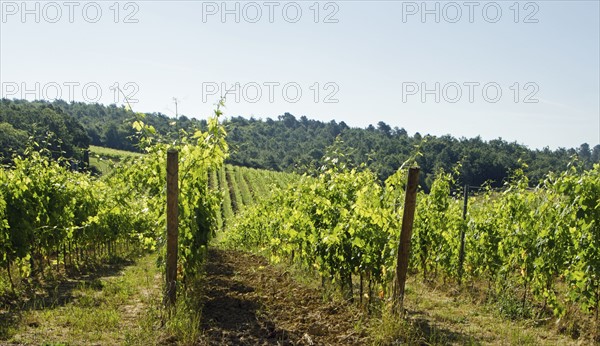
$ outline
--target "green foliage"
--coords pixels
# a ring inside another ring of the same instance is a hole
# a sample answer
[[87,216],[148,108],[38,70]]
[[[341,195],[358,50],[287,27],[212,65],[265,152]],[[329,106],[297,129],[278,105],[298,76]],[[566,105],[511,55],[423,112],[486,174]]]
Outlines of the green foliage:
[[28,140],[28,135],[26,131],[15,129],[10,123],[0,122],[0,148],[2,148],[2,152],[0,152],[0,159],[5,159],[2,161],[6,161],[15,154],[20,155],[24,154],[25,146]]
[[[163,230],[166,225],[166,195],[163,190],[166,185],[166,159],[168,150],[174,149],[178,150],[179,168],[179,255],[184,283],[188,274],[195,274],[202,259],[205,247],[213,233],[218,227],[217,215],[221,198],[218,193],[209,188],[209,172],[221,168],[228,152],[228,146],[225,140],[226,133],[216,116],[209,119],[207,131],[196,131],[190,135],[182,129],[178,140],[168,143],[156,135],[154,128],[143,121],[143,116],[138,114],[133,124],[137,133],[140,144],[144,146],[145,155],[136,157],[131,161],[125,160],[123,164],[111,174],[111,177],[117,177],[137,195],[144,197],[158,229]],[[158,237],[159,245],[164,244],[165,240],[161,232]]]
[[[403,129],[380,122],[365,129],[348,127],[344,122],[311,120],[303,116],[297,119],[293,114],[285,113],[274,120],[269,118],[262,120],[252,118],[232,117],[222,122],[228,132],[228,142],[232,149],[226,162],[239,166],[300,173],[311,173],[324,164],[327,148],[334,144],[338,135],[342,141],[339,147],[348,162],[363,163],[383,181],[399,169],[402,163],[408,160],[415,146],[420,144],[423,156],[416,158],[421,170],[421,187],[428,192],[439,168],[449,172],[459,160],[464,163],[455,179],[459,183],[479,186],[491,179],[493,187],[501,187],[509,176],[508,172],[520,167],[519,158],[531,164],[525,172],[533,186],[541,181],[549,171],[561,172],[565,169],[572,156],[578,156],[586,168],[591,168],[594,163],[600,162],[600,144],[592,148],[584,142],[579,148],[568,149],[560,148],[553,151],[549,149],[531,150],[520,144],[499,139],[484,141],[479,137],[458,139],[451,136],[421,136],[418,132],[411,136]],[[139,152],[138,135],[139,123],[130,124],[137,119],[128,108],[114,105],[87,104],[79,102],[68,103],[60,100],[51,103],[43,101],[8,100],[4,99],[0,102],[0,121],[10,124],[17,132],[5,126],[0,126],[0,143],[10,143],[2,154],[8,159],[16,150],[17,154],[25,148],[18,144],[24,134],[45,139],[47,132],[54,132],[63,142],[62,146],[54,145],[52,150],[63,151],[78,158],[77,149],[72,151],[71,146],[85,148],[87,144]],[[182,130],[190,134],[198,130],[207,131],[208,121],[180,116],[176,119],[160,113],[145,113],[142,122],[150,126],[160,139],[169,142],[179,139]]]
[[[385,290],[392,283],[402,211],[407,166],[415,164],[421,167],[423,192],[419,192],[414,229],[411,268],[430,280],[454,281],[461,272],[467,282],[487,280],[490,292],[511,317],[529,313],[530,307],[542,303],[558,316],[564,315],[566,304],[576,303],[586,312],[599,313],[600,289],[600,167],[596,148],[583,145],[577,150],[531,151],[519,145],[499,140],[484,142],[479,138],[457,140],[451,137],[409,136],[403,131],[378,123],[378,129],[352,129],[341,123],[323,123],[285,114],[276,121],[233,118],[220,125],[222,101],[209,121],[170,124],[167,117],[141,114],[112,106],[1,100],[0,140],[12,148],[12,166],[0,171],[0,266],[19,268],[22,276],[70,260],[75,266],[93,260],[103,246],[110,255],[117,243],[161,249],[164,242],[165,214],[166,154],[169,149],[179,150],[179,189],[181,274],[184,280],[197,271],[204,249],[216,229],[227,228],[230,243],[263,249],[276,262],[288,258],[316,271],[351,294],[353,277],[368,277],[369,284]],[[93,142],[127,148],[135,143],[144,154],[122,157],[111,173],[101,178],[69,170],[62,156],[77,157],[78,147],[87,147],[86,137],[73,118],[92,120],[85,125]],[[464,183],[477,184],[489,179],[495,180],[470,199],[467,220],[462,219],[461,199],[453,195],[454,186]],[[229,152],[226,134],[236,150],[229,161],[248,166],[307,172],[300,176],[223,165]],[[27,133],[42,149],[38,152],[14,146]],[[459,241],[462,230],[466,232],[466,253],[463,272],[459,267]],[[563,173],[544,173],[550,168],[567,167],[568,156],[580,155]],[[501,192],[493,189],[504,183]],[[532,163],[524,166],[519,159]]]
[[432,185],[430,193],[426,195],[421,192],[417,198],[418,203],[414,229],[413,240],[414,244],[413,253],[419,263],[424,278],[428,279],[428,274],[436,275],[439,269],[443,270],[445,275],[450,277],[458,271],[458,256],[460,233],[463,223],[460,212],[461,208],[460,201],[451,197],[451,187],[454,182],[454,177],[440,169]]
[[[348,162],[363,163],[383,181],[396,172],[414,151],[415,146],[420,145],[423,155],[415,159],[421,169],[420,185],[427,192],[439,169],[451,172],[458,161],[464,162],[456,179],[458,183],[480,186],[491,179],[493,187],[501,187],[508,176],[508,172],[520,167],[519,158],[531,164],[525,173],[533,184],[542,180],[549,171],[564,171],[572,155],[579,155],[588,167],[600,159],[599,155],[587,155],[585,148],[571,149],[560,148],[552,151],[547,148],[540,150],[531,150],[522,145],[500,139],[485,141],[479,137],[458,139],[448,135],[438,137],[434,136],[408,135],[402,127],[390,129],[390,125],[380,122],[377,127],[361,128],[351,128],[343,122],[324,122],[308,119],[303,116],[298,119],[287,112],[274,119],[263,119],[231,117],[225,123],[229,133],[228,141],[233,149],[228,162],[235,165],[300,173],[311,173],[323,165],[329,147],[335,144],[336,138],[340,138],[339,151],[344,153],[344,159]],[[594,148],[596,153],[600,152],[600,144]]]
[[385,208],[381,208],[383,191],[374,174],[367,170],[362,171],[350,170],[337,163],[336,159],[331,159],[329,166],[323,166],[321,174],[316,178],[304,175],[299,181],[290,183],[287,188],[275,191],[272,197],[247,208],[233,225],[230,233],[232,242],[242,245],[264,247],[270,250],[272,260],[277,262],[286,257],[291,257],[307,266],[316,268],[325,276],[339,283],[342,288],[348,290],[351,286],[351,275],[367,271],[375,282],[381,282],[390,263],[385,261],[389,234],[384,231],[384,225],[389,222],[390,215],[384,213]]
[[90,140],[81,124],[72,116],[64,112],[60,108],[45,102],[12,101],[5,99],[0,99],[0,154],[6,160],[11,158],[13,154],[23,155],[28,137],[31,137],[33,141],[49,152],[53,158],[65,157],[83,160],[83,150],[89,146]]
[[[6,218],[6,199],[4,195],[4,189],[0,187],[0,248],[2,255],[0,258],[0,263],[6,263],[8,259],[7,252],[8,247],[10,239],[8,232],[9,224]],[[6,179],[4,171],[0,170],[0,182],[6,181]]]
[[[429,280],[456,281],[461,272],[467,282],[481,281],[489,283],[489,293],[504,314],[512,318],[532,316],[534,306],[547,308],[554,315],[563,316],[567,304],[576,303],[586,312],[598,313],[600,285],[600,165],[595,165],[590,171],[574,165],[561,174],[550,174],[535,188],[530,188],[524,165],[514,170],[502,191],[496,191],[488,185],[469,200],[469,212],[463,221],[462,200],[451,191],[461,167],[457,167],[452,174],[439,170],[428,194],[419,191],[412,243],[411,268]],[[369,170],[350,169],[336,157],[328,157],[316,178],[306,175],[273,193],[270,198],[264,199],[245,209],[228,229],[228,241],[239,246],[258,248],[270,255],[273,262],[289,260],[315,270],[351,294],[352,277],[369,278],[369,283],[385,289],[392,282],[400,230],[406,170],[402,169],[388,178],[384,186],[379,185],[376,175]],[[459,267],[460,231],[466,232],[466,254],[462,272]]]
[[221,206],[222,214],[225,226],[228,226],[228,224],[234,215],[231,199],[230,190],[226,176],[225,166],[223,166],[218,170],[219,176],[219,188],[220,188],[219,192],[222,197],[222,202]]
[[228,151],[224,129],[215,117],[209,119],[206,131],[196,131],[190,134],[182,131],[177,141],[169,143],[164,139],[157,136],[153,127],[143,122],[143,116],[138,116],[133,125],[146,154],[123,157],[111,173],[100,178],[68,169],[60,160],[50,160],[52,150],[27,150],[24,157],[15,156],[11,166],[0,171],[0,264],[10,269],[14,264],[19,267],[21,276],[28,277],[34,270],[42,272],[55,261],[57,268],[61,263],[66,267],[68,258],[71,265],[78,266],[98,259],[98,250],[112,257],[118,244],[127,244],[135,248],[154,249],[164,244],[166,194],[163,189],[166,184],[166,152],[173,148],[179,150],[179,218],[181,273],[183,282],[189,273],[195,273],[202,258],[202,250],[217,227],[217,214],[221,197],[208,187],[208,171],[220,169]]
[[597,319],[600,300],[600,165],[596,164],[592,169],[579,174],[574,166],[570,172],[566,172],[557,179],[556,185],[558,192],[564,196],[564,203],[569,209],[570,213],[563,216],[568,220],[564,224],[565,228],[563,237],[567,238],[570,252],[575,256],[569,259],[569,265],[564,273],[570,288],[569,298],[574,301],[580,303],[583,309],[587,311],[595,311]]
[[[234,204],[238,205],[237,213],[249,206],[257,202],[270,197],[273,191],[286,185],[291,182],[298,180],[299,176],[294,174],[270,171],[229,165],[225,165],[210,174],[215,183],[211,183],[211,189],[217,193],[221,198],[221,202],[217,219],[221,218],[219,229],[226,229],[234,220],[236,214],[233,207]],[[232,204],[232,196],[233,194],[236,202]],[[239,200],[236,196],[241,196]],[[235,194],[237,190],[238,195]]]
[[70,253],[70,261],[75,265],[85,263],[92,254],[86,250],[95,249],[98,244],[108,244],[109,248],[118,242],[128,242],[137,246],[147,244],[146,238],[153,236],[149,222],[144,215],[146,206],[143,200],[127,194],[127,190],[114,179],[107,181],[95,179],[88,174],[71,171],[59,163],[36,151],[31,151],[26,158],[14,157],[12,169],[2,170],[0,174],[0,196],[4,196],[0,204],[0,220],[0,246],[3,254],[0,263],[9,266],[13,263],[21,263],[20,268],[21,272],[25,277],[33,269],[43,270],[46,262],[42,258],[55,257],[59,262],[61,251],[63,256],[62,260],[66,265],[66,248],[73,249],[76,254]]

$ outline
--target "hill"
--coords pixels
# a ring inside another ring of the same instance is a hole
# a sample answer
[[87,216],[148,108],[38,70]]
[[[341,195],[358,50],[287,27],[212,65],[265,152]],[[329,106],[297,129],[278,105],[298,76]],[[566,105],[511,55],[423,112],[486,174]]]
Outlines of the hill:
[[[352,128],[342,121],[325,122],[309,119],[305,115],[298,118],[288,112],[273,119],[249,119],[239,116],[230,117],[225,122],[232,151],[227,163],[248,167],[300,173],[312,173],[324,163],[322,159],[333,151],[343,153],[347,165],[356,166],[365,165],[376,173],[381,180],[392,174],[419,146],[422,154],[417,160],[422,170],[421,185],[426,188],[430,186],[437,169],[453,170],[460,161],[460,184],[480,185],[491,180],[493,186],[500,186],[512,170],[522,166],[521,161],[528,165],[527,175],[534,185],[549,171],[563,171],[574,156],[578,157],[587,168],[600,161],[600,144],[592,148],[585,142],[579,148],[537,149],[533,150],[515,142],[508,142],[500,138],[488,141],[479,138],[456,138],[452,136],[409,135],[403,128],[389,125],[381,121],[366,128]],[[132,123],[132,113],[124,107],[76,102],[67,103],[61,100],[51,102],[2,99],[0,103],[0,136],[4,157],[10,157],[7,147],[16,152],[22,152],[25,137],[33,135],[39,138],[51,128],[63,142],[62,150],[74,156],[75,148],[87,148],[89,144],[117,149],[133,151],[137,150]],[[187,117],[183,115],[175,119],[161,113],[145,113],[145,122],[155,127],[157,131],[168,138],[175,139],[181,130],[206,129],[206,121]]]

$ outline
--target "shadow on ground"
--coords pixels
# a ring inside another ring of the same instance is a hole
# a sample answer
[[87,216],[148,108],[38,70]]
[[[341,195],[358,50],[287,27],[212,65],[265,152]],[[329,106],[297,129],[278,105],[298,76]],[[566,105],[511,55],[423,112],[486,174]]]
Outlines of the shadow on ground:
[[412,325],[417,329],[425,340],[428,340],[427,344],[432,342],[437,343],[459,345],[479,345],[482,341],[470,335],[433,324],[425,318],[417,316],[422,316],[426,314],[424,311],[408,311],[408,316]]
[[277,327],[273,321],[266,317],[264,306],[256,298],[254,288],[247,285],[238,280],[232,266],[227,264],[222,252],[209,250],[208,259],[206,267],[206,294],[202,314],[201,328],[205,337],[204,342],[210,345],[291,345],[296,344],[290,340],[298,340],[297,336],[292,336],[290,332]]
[[11,333],[21,321],[23,312],[64,306],[74,300],[73,291],[78,288],[84,285],[100,291],[103,286],[100,278],[118,275],[122,271],[124,267],[131,265],[133,261],[120,258],[115,258],[108,263],[100,265],[92,266],[88,267],[77,272],[72,272],[67,276],[62,276],[58,279],[46,280],[40,278],[32,279],[30,283],[23,283],[22,293],[17,297],[13,293],[0,297],[0,340],[5,340],[9,338]]

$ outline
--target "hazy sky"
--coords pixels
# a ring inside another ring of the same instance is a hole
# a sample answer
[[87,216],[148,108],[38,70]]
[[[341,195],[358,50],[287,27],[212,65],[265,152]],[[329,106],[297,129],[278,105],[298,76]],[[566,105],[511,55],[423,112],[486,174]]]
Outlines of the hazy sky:
[[600,10],[599,1],[463,1],[451,2],[363,1],[229,2],[190,1],[70,2],[0,1],[0,75],[2,98],[52,99],[58,96],[67,100],[123,104],[123,96],[114,90],[117,85],[134,100],[133,110],[175,115],[174,97],[178,98],[178,113],[200,118],[210,115],[220,95],[230,88],[225,115],[273,119],[286,112],[314,119],[344,121],[349,125],[364,127],[382,121],[414,133],[471,137],[479,135],[488,140],[500,137],[536,148],[576,147],[585,141],[592,146],[600,143]]

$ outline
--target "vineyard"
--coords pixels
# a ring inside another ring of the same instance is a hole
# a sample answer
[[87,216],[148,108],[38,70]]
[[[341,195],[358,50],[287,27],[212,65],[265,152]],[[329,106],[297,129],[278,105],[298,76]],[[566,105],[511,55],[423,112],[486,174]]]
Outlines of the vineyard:
[[[527,318],[577,316],[581,312],[594,322],[597,335],[600,288],[600,165],[589,171],[579,169],[575,162],[566,172],[548,175],[542,184],[531,189],[522,169],[515,170],[503,189],[498,191],[484,187],[469,200],[468,212],[464,218],[461,192],[454,191],[456,174],[439,171],[429,194],[418,193],[410,263],[411,273],[427,282],[439,282],[483,291],[486,301],[498,303],[502,314],[509,318]],[[401,169],[381,185],[372,172],[347,168],[333,157],[317,176],[304,176],[275,193],[271,197],[244,210],[229,229],[228,242],[260,250],[275,262],[293,262],[315,271],[326,281],[338,287],[347,299],[358,298],[364,304],[374,301],[380,301],[392,296],[404,191],[406,170]],[[465,233],[464,258],[460,257],[461,233]]]
[[222,197],[219,211],[217,217],[218,230],[224,230],[232,223],[236,214],[240,213],[248,207],[253,205],[257,202],[270,197],[273,191],[286,187],[290,183],[298,179],[300,177],[294,174],[269,171],[229,165],[225,164],[220,169],[209,172],[210,187],[212,191],[217,191]]
[[[31,287],[36,298],[36,282],[43,283],[66,274],[82,272],[119,258],[151,251],[158,251],[158,263],[164,263],[164,253],[166,217],[165,212],[166,152],[173,147],[181,152],[179,198],[179,229],[180,291],[186,291],[198,275],[208,240],[217,227],[217,214],[221,198],[218,192],[210,190],[208,184],[208,172],[220,169],[228,151],[224,130],[215,115],[209,122],[206,132],[198,131],[191,134],[182,133],[176,143],[165,143],[153,135],[155,130],[144,122],[140,116],[133,126],[145,148],[145,154],[123,156],[120,163],[106,165],[109,172],[99,178],[87,172],[72,171],[67,160],[52,160],[50,151],[45,148],[29,149],[24,158],[14,156],[12,167],[0,170],[0,263],[3,269],[0,282],[3,293],[12,292],[7,299],[9,310],[20,304],[16,299]],[[0,334],[9,334],[3,321]]]
[[[258,252],[274,263],[294,264],[321,279],[322,287],[336,287],[345,300],[355,302],[367,310],[380,311],[393,297],[407,173],[418,153],[383,183],[365,166],[352,167],[344,161],[344,154],[335,151],[325,158],[326,164],[311,174],[280,173],[223,164],[228,154],[225,130],[218,120],[219,108],[209,121],[207,131],[182,132],[177,141],[167,143],[154,136],[154,129],[139,118],[133,124],[145,153],[122,156],[109,152],[98,152],[93,161],[101,167],[102,176],[71,170],[68,161],[54,160],[47,148],[29,149],[24,157],[15,157],[10,167],[0,170],[0,285],[4,295],[13,293],[32,280],[81,270],[120,256],[147,251],[157,254],[161,267],[165,260],[166,194],[166,152],[174,147],[179,153],[179,238],[178,289],[186,296],[202,272],[210,240],[215,237],[226,246]],[[485,186],[474,189],[471,197],[463,202],[458,170],[451,172],[438,171],[429,193],[418,192],[409,266],[410,275],[432,285],[438,284],[481,295],[481,302],[495,304],[508,319],[537,319],[550,318],[574,320],[582,316],[589,335],[599,336],[600,269],[600,164],[586,171],[574,160],[565,172],[548,174],[539,185],[532,187],[524,173],[528,166],[514,170],[502,189]]]

